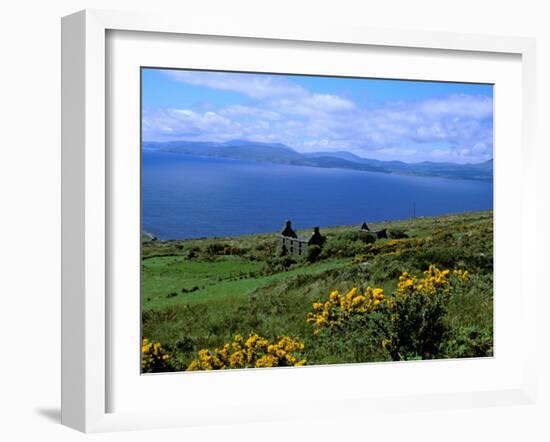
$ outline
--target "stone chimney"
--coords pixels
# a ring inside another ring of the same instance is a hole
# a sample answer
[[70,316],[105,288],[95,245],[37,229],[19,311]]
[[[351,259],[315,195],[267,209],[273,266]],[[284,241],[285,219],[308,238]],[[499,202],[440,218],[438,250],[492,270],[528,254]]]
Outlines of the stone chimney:
[[311,237],[308,242],[309,245],[315,245],[322,246],[325,240],[325,237],[320,234],[320,232],[319,227],[314,227],[313,230]]
[[285,222],[285,226],[281,233],[282,236],[297,238],[297,236],[293,229],[292,228],[290,219]]

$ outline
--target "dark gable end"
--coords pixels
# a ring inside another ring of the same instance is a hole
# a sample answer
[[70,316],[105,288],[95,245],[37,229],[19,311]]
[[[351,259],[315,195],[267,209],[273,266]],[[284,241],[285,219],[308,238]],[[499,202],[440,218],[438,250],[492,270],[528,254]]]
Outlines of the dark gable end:
[[325,237],[324,236],[320,234],[319,227],[314,227],[314,230],[309,240],[308,241],[308,245],[314,245],[321,246],[323,245],[325,241]]
[[281,233],[282,236],[287,237],[293,238],[297,238],[297,235],[293,229],[292,228],[290,219],[285,222],[285,226],[283,229]]

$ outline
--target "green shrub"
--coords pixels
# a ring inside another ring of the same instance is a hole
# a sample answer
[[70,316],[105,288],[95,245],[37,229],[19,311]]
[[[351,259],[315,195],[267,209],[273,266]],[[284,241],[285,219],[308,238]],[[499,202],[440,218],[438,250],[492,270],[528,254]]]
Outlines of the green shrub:
[[213,256],[218,255],[222,255],[226,246],[225,244],[216,242],[212,242],[208,244],[207,244],[205,248],[205,253],[208,255]]
[[273,258],[269,258],[266,263],[263,273],[266,275],[282,272],[289,270],[293,265],[297,263],[297,262],[292,256],[288,255],[284,255],[277,257]]
[[377,238],[376,234],[374,233],[362,231],[347,231],[337,235],[336,238],[339,240],[349,241],[352,242],[357,241],[361,241],[366,244],[369,244],[375,242]]
[[383,255],[381,256],[377,256],[370,262],[369,269],[373,282],[380,284],[397,279],[404,271],[411,271],[413,272],[422,270],[405,259],[399,259],[394,255]]
[[470,277],[467,271],[461,270],[439,270],[436,266],[430,265],[420,278],[406,272],[399,278],[399,282],[391,303],[391,312],[387,336],[383,342],[384,347],[387,348],[393,360],[427,359],[440,358],[444,356],[443,348],[450,328],[447,318],[450,302],[458,293],[462,294],[464,285],[467,285]]
[[247,250],[243,248],[237,246],[225,244],[223,250],[223,254],[226,255],[242,256],[246,254]]
[[200,252],[200,248],[195,246],[190,249],[189,250],[187,253],[187,259],[193,259],[197,257],[198,256]]
[[379,323],[385,319],[381,314],[376,312],[368,315],[352,317],[338,328],[324,328],[306,342],[307,355],[309,364],[325,364],[329,363],[377,361],[391,361],[391,356],[387,350],[380,345],[383,338],[383,333]]
[[398,298],[391,318],[387,325],[389,325],[388,335],[391,336],[391,341],[386,346],[393,360],[428,359],[439,357],[441,346],[447,331],[447,327],[444,318],[446,311],[446,295],[442,291],[432,295],[420,295]]
[[408,236],[405,232],[405,231],[398,229],[388,229],[387,232],[388,238],[393,239],[403,239],[408,238]]
[[360,240],[349,240],[336,237],[328,239],[324,246],[320,255],[320,259],[352,257],[359,254],[362,254],[365,249],[365,243]]
[[319,258],[320,255],[322,251],[321,247],[320,247],[316,245],[313,245],[308,247],[307,251],[306,260],[311,263],[315,263]]
[[447,340],[443,349],[446,358],[483,357],[493,356],[493,337],[492,328],[484,328],[482,329],[477,326],[466,326],[450,332]]

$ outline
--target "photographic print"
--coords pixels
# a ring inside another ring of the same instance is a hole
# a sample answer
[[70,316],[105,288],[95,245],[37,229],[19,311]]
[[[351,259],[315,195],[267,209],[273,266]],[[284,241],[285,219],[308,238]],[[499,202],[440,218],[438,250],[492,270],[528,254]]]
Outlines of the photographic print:
[[141,68],[141,372],[152,373],[461,358],[492,357],[493,353],[493,85],[486,84],[154,68]]

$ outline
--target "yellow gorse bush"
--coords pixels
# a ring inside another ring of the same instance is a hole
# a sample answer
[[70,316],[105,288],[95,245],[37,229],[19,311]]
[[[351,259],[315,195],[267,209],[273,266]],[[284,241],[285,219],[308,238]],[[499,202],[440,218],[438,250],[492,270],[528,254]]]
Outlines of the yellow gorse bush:
[[338,291],[332,291],[325,302],[316,302],[312,304],[313,312],[308,313],[307,322],[314,325],[314,334],[318,334],[323,327],[329,327],[343,324],[352,316],[358,314],[367,314],[385,308],[389,309],[390,319],[395,321],[396,317],[391,313],[399,299],[411,295],[433,295],[438,292],[447,293],[451,284],[451,275],[461,282],[467,280],[469,276],[468,272],[463,270],[441,270],[431,264],[420,278],[404,271],[399,279],[394,295],[385,296],[382,288],[374,288],[368,287],[362,295],[357,288],[352,288],[347,294],[343,295]]
[[308,323],[313,323],[315,327],[314,333],[317,334],[320,328],[337,325],[343,323],[351,316],[358,313],[369,313],[381,308],[385,302],[384,291],[380,288],[374,288],[368,287],[363,294],[360,294],[357,288],[352,288],[347,294],[343,295],[337,290],[331,292],[327,301],[313,303],[313,312],[308,313],[307,320]]
[[398,296],[403,296],[409,294],[425,294],[427,295],[434,294],[441,290],[447,292],[452,282],[451,275],[462,282],[467,280],[470,277],[467,271],[458,269],[451,271],[447,269],[441,270],[432,264],[423,274],[423,278],[419,278],[412,276],[407,272],[401,273],[395,294]]
[[369,244],[365,254],[367,258],[372,256],[383,255],[391,256],[410,250],[421,248],[425,241],[424,239],[414,238],[408,238],[406,239],[392,239],[382,242],[377,242]]
[[142,372],[162,371],[160,370],[165,367],[169,359],[169,354],[164,350],[159,342],[150,342],[148,338],[143,338],[142,342],[141,353],[141,358]]
[[[459,269],[451,271],[447,269],[441,270],[431,264],[421,277],[412,276],[407,271],[401,275],[395,291],[389,317],[392,327],[386,330],[386,334],[381,343],[383,348],[389,351],[393,359],[407,359],[411,353],[422,358],[431,357],[438,352],[438,348],[444,334],[445,326],[442,321],[443,306],[452,288],[456,288],[468,279],[469,275],[467,271]],[[420,323],[421,327],[416,326],[411,328],[412,324]],[[411,321],[411,317],[416,319]]]
[[280,337],[277,342],[271,343],[266,339],[254,333],[246,339],[240,335],[236,335],[230,343],[226,343],[223,347],[211,351],[207,349],[203,349],[198,352],[198,358],[192,361],[187,368],[188,371],[205,370],[213,370],[233,368],[253,368],[291,366],[301,366],[306,364],[306,359],[301,359],[294,354],[304,350],[304,345],[301,341],[285,336]]
[[441,289],[446,290],[450,283],[449,277],[450,275],[450,270],[439,270],[435,265],[430,265],[428,270],[423,273],[425,275],[421,278],[417,278],[416,276],[412,276],[407,272],[401,273],[395,294],[398,296],[403,296],[409,294],[434,294]]

